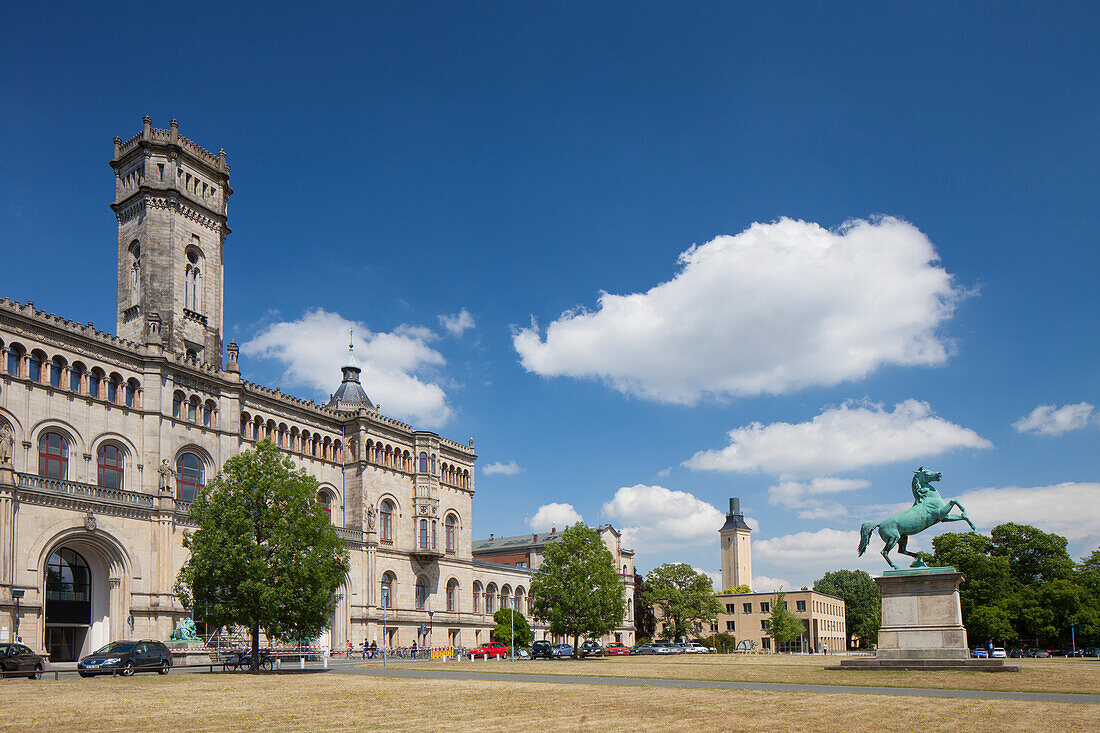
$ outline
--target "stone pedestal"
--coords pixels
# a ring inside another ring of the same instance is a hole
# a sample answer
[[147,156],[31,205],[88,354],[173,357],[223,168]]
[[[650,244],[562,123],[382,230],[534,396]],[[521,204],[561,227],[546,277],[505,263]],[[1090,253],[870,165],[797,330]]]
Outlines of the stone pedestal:
[[875,658],[848,659],[826,669],[849,670],[925,670],[970,669],[984,671],[1019,671],[1019,665],[1006,665],[1002,659],[970,659],[966,631],[962,624],[959,588],[964,576],[951,567],[941,568],[915,568],[889,571],[874,579],[881,589],[882,601],[881,624]]
[[969,659],[966,631],[962,624],[959,585],[964,576],[952,568],[922,568],[889,572],[875,579],[880,588],[882,596],[882,614],[876,658],[884,660],[935,659]]

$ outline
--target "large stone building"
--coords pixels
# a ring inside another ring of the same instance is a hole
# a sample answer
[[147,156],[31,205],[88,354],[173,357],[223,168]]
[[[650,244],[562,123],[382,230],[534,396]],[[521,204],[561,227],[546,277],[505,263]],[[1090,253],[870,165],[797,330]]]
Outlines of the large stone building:
[[124,142],[116,138],[110,163],[115,175],[114,211],[118,221],[117,336],[7,299],[0,299],[0,642],[18,637],[57,660],[70,660],[114,638],[165,638],[187,614],[172,589],[186,554],[180,539],[190,525],[189,502],[228,458],[268,438],[320,481],[320,499],[349,548],[352,568],[336,595],[336,609],[326,638],[335,646],[372,640],[396,646],[419,644],[469,646],[487,641],[494,609],[513,606],[526,613],[531,569],[474,561],[470,528],[476,456],[472,442],[456,442],[383,415],[368,397],[350,354],[338,389],[326,405],[304,400],[243,380],[232,340],[223,365],[223,249],[226,244],[230,170],[224,152],[211,153],[179,134],[175,120],[167,130],[153,128],[146,117],[142,131]]

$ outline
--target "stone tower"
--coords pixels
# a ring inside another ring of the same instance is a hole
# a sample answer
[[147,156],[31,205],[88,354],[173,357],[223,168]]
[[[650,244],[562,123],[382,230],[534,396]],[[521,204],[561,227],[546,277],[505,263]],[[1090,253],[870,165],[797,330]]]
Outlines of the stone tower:
[[730,498],[730,510],[720,531],[720,548],[723,590],[743,584],[752,587],[750,535],[751,529],[745,522],[739,507],[739,498]]
[[118,221],[117,335],[136,342],[162,344],[168,351],[221,368],[222,362],[223,288],[223,248],[227,234],[227,199],[232,193],[224,149],[215,155],[179,134],[177,120],[171,120],[169,129],[154,129],[148,116],[144,117],[142,131],[124,142],[116,136],[111,164],[116,180],[116,195],[111,207]]

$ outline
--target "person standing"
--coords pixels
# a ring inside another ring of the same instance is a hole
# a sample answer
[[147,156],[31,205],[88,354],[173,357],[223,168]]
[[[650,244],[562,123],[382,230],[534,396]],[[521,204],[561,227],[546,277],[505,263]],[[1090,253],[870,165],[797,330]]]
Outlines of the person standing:
[[375,659],[377,652],[377,645],[376,640],[372,640],[370,647],[370,659]]

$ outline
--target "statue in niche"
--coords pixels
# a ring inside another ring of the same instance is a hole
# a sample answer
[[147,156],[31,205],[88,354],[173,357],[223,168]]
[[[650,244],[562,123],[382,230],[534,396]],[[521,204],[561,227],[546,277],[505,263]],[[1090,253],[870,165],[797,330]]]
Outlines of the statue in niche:
[[163,459],[158,471],[159,477],[159,488],[162,490],[171,490],[172,486],[172,480],[175,476],[175,473],[171,467],[168,459]]
[[375,527],[376,510],[373,505],[369,505],[367,512],[367,522],[369,531],[374,531]]
[[0,423],[0,466],[11,464],[14,448],[14,431],[11,426],[6,423]]

